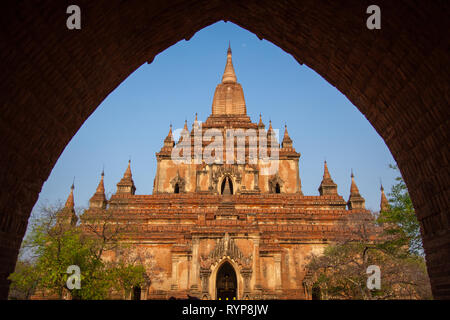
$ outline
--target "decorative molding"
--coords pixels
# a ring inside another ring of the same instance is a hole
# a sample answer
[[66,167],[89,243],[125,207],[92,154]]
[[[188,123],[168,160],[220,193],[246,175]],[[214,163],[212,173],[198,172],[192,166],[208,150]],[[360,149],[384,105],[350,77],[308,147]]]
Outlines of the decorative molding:
[[218,240],[213,250],[206,256],[202,254],[200,262],[202,269],[210,269],[212,265],[215,265],[219,262],[225,257],[228,257],[239,265],[241,269],[245,269],[252,270],[252,254],[245,256],[240,250],[233,239],[232,239],[227,232],[224,237]]

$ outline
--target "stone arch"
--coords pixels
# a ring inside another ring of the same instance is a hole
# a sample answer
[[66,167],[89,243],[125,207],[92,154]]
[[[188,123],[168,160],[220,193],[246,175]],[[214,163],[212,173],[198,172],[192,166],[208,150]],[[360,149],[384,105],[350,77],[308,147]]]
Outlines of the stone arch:
[[235,300],[237,297],[237,276],[235,271],[229,262],[224,262],[218,270],[216,276],[216,299],[223,300]]
[[448,189],[450,184],[448,134],[449,103],[448,92],[449,39],[447,35],[449,3],[444,1],[422,2],[411,6],[408,0],[380,0],[376,3],[382,10],[382,30],[368,30],[365,26],[367,2],[352,0],[345,3],[306,1],[280,4],[269,0],[253,1],[242,3],[226,1],[188,1],[174,5],[162,2],[112,2],[109,10],[104,10],[101,3],[81,0],[77,3],[82,9],[82,31],[65,29],[65,4],[59,1],[38,3],[22,2],[9,3],[2,7],[4,50],[0,50],[2,77],[1,149],[0,183],[3,187],[0,199],[0,297],[7,298],[9,273],[13,271],[21,241],[25,232],[29,215],[42,187],[62,151],[83,123],[108,94],[144,62],[151,63],[156,55],[182,39],[188,40],[199,30],[219,20],[231,21],[280,47],[302,64],[308,65],[339,90],[360,110],[384,140],[398,164],[409,190],[421,227],[429,276],[435,298],[450,298],[450,238]]
[[236,184],[231,174],[224,174],[222,178],[220,179],[220,183],[218,184],[219,190],[218,189],[219,194],[223,194],[225,188],[227,183],[231,193],[231,194],[235,194],[236,190]]
[[242,299],[243,295],[243,286],[244,280],[240,271],[239,264],[233,259],[228,257],[224,257],[215,264],[211,266],[212,270],[209,280],[209,287],[210,291],[209,293],[212,300],[217,300],[217,290],[216,285],[217,275],[222,266],[226,263],[230,264],[234,271],[236,275],[237,291],[236,289],[237,295],[236,300]]
[[140,286],[134,286],[132,291],[132,295],[131,299],[134,300],[142,300],[142,290]]

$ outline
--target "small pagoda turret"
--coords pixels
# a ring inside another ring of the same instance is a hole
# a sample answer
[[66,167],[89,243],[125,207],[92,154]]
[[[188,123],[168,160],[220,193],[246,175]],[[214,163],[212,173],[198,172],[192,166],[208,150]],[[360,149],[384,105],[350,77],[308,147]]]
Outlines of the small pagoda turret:
[[102,171],[100,181],[97,187],[96,191],[89,201],[90,205],[90,208],[95,208],[106,209],[107,205],[107,202],[105,194],[104,181],[104,171]]
[[68,197],[66,201],[65,205],[57,214],[57,224],[61,225],[62,226],[72,227],[76,226],[78,219],[78,218],[75,212],[74,205],[74,183],[73,183]]
[[358,209],[365,209],[365,199],[361,196],[358,188],[355,182],[354,177],[353,171],[352,170],[351,177],[351,183],[350,194],[349,199],[347,203],[348,207],[349,210]]
[[319,192],[321,196],[328,195],[338,195],[337,189],[337,185],[332,179],[328,169],[327,163],[328,162],[324,161],[324,172],[322,181],[318,189]]
[[128,166],[125,172],[123,177],[119,182],[117,185],[117,194],[127,194],[134,195],[136,190],[133,179],[132,180],[131,165],[131,160],[128,161]]

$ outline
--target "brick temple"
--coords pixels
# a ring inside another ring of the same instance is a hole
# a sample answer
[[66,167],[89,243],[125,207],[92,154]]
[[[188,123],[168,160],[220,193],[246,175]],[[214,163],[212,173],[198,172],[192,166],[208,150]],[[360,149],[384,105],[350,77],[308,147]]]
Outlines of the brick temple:
[[[130,162],[111,199],[106,199],[102,173],[100,182],[88,208],[81,217],[81,226],[103,218],[108,213],[115,219],[134,226],[133,230],[124,235],[125,242],[133,244],[130,249],[143,257],[148,271],[148,285],[134,289],[133,296],[137,299],[162,299],[195,297],[203,299],[311,299],[311,288],[305,285],[307,256],[311,253],[320,253],[324,247],[346,234],[341,223],[352,213],[368,214],[364,198],[360,195],[352,173],[350,196],[347,201],[340,195],[325,162],[322,182],[318,187],[319,195],[304,195],[302,191],[299,163],[300,153],[296,151],[286,127],[280,144],[276,142],[275,132],[270,122],[267,128],[260,118],[257,124],[248,117],[242,85],[238,83],[232,61],[232,53],[229,47],[224,74],[214,93],[211,115],[201,124],[196,117],[190,131],[186,123],[176,143],[171,127],[160,151],[156,153],[157,165],[152,195],[136,195]],[[269,160],[253,159],[255,145],[245,136],[244,161],[230,163],[218,161],[210,162],[196,158],[196,149],[202,154],[210,143],[204,140],[196,141],[198,133],[214,130],[223,133],[223,146],[229,138],[225,131],[230,128],[264,133],[257,136],[256,151],[259,155],[261,139],[268,141]],[[173,158],[175,147],[191,145],[193,152],[183,163]],[[65,210],[68,219],[76,222],[72,189]],[[266,175],[267,168],[277,160],[277,171]],[[116,252],[109,252],[107,258],[114,259]],[[382,192],[382,205],[387,205],[387,200]],[[277,158],[270,158],[275,153]]]

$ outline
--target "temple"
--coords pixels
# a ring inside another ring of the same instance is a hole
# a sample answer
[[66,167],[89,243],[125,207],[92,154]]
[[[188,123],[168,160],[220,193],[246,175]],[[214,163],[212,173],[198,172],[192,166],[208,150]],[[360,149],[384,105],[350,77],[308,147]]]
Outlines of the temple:
[[[82,226],[102,219],[107,212],[118,221],[126,221],[134,226],[134,230],[123,234],[123,239],[132,245],[131,250],[143,256],[147,270],[148,284],[133,291],[133,299],[160,299],[196,297],[200,299],[312,299],[311,288],[305,284],[308,271],[305,267],[309,253],[321,253],[323,248],[347,233],[341,223],[353,213],[369,214],[358,188],[352,171],[350,196],[347,202],[338,192],[338,185],[333,181],[326,161],[322,181],[318,187],[318,195],[303,195],[299,163],[300,154],[294,147],[286,126],[280,144],[270,122],[267,130],[260,116],[258,123],[253,123],[248,115],[242,86],[238,83],[232,60],[232,50],[228,48],[225,69],[221,81],[215,89],[210,116],[201,124],[196,117],[190,131],[186,121],[179,140],[175,141],[171,126],[160,151],[156,153],[157,165],[152,195],[137,195],[130,161],[114,195],[107,200],[103,183],[104,173],[90,202],[90,206],[80,217]],[[209,132],[213,132],[215,146],[234,146],[233,152],[221,155],[208,149],[212,142],[204,137]],[[73,209],[73,190],[66,205]],[[382,204],[385,209],[387,202],[383,191]],[[213,161],[204,158],[204,154],[212,154]],[[113,260],[117,253],[109,252],[107,256]],[[184,161],[176,161],[174,154],[183,157]],[[73,219],[69,207],[66,219]],[[272,172],[266,168],[273,166],[277,169]],[[230,128],[236,134],[230,136]],[[244,143],[239,146],[240,137]]]

